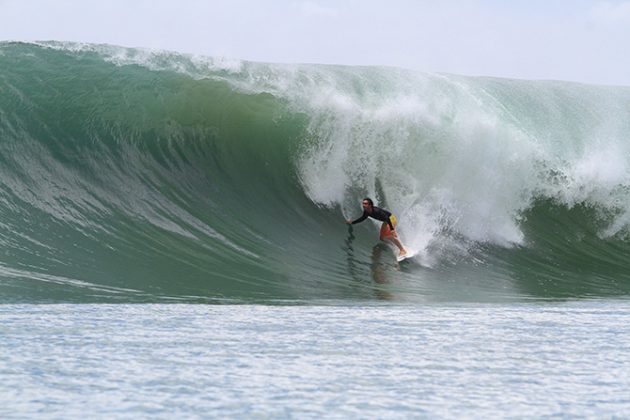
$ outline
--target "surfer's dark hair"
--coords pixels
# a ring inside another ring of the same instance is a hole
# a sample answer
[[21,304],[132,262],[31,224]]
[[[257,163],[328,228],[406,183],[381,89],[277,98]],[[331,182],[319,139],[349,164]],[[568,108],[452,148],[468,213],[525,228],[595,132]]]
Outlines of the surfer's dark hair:
[[367,197],[363,199],[363,201],[367,201],[368,202],[370,206],[374,206],[373,202],[371,198],[370,198]]

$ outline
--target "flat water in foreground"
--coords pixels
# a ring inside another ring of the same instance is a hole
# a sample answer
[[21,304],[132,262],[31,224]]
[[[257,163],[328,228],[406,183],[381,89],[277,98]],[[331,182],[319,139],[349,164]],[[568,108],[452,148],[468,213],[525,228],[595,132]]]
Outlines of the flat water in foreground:
[[75,418],[148,417],[155,418],[192,417],[353,418],[553,416],[630,417],[630,302],[609,300],[501,305],[431,306],[328,305],[306,306],[217,305],[0,305],[0,417]]

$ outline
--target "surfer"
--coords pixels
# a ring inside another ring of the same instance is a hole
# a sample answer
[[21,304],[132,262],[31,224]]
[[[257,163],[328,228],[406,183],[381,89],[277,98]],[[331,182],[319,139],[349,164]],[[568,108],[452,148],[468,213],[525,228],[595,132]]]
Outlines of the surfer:
[[347,224],[354,224],[359,223],[370,217],[383,222],[380,231],[380,240],[392,242],[399,249],[400,253],[399,258],[403,258],[407,255],[407,251],[403,246],[398,238],[395,228],[397,221],[394,215],[390,212],[384,209],[382,209],[373,205],[373,201],[369,198],[364,198],[362,201],[363,213],[361,217],[353,221],[351,220],[346,221]]

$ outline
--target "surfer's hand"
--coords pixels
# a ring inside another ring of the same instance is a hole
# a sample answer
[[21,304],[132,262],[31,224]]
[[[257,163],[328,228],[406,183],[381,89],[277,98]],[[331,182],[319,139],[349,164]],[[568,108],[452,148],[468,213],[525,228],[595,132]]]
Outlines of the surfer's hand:
[[352,224],[352,220],[346,220],[346,224],[351,225]]

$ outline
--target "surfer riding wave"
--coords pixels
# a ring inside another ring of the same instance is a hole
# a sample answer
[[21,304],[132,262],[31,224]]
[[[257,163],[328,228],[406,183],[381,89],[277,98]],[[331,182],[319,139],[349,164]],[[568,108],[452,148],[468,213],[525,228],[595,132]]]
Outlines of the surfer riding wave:
[[380,240],[391,242],[400,250],[399,259],[406,257],[407,254],[406,250],[398,238],[395,228],[397,223],[395,216],[390,212],[384,209],[374,206],[372,199],[368,198],[364,198],[362,201],[363,212],[362,216],[355,220],[347,220],[346,224],[354,224],[359,223],[370,217],[383,222],[380,231]]

